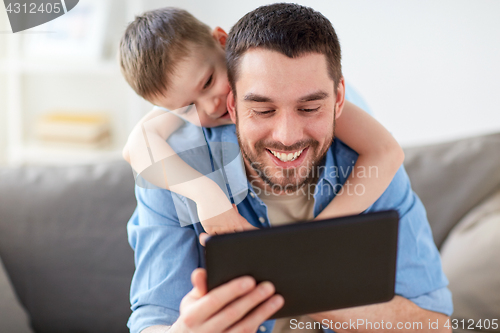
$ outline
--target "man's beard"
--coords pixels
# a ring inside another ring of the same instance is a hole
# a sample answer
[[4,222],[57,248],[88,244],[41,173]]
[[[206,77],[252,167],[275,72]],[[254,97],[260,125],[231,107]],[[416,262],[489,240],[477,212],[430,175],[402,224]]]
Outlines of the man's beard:
[[[250,149],[246,143],[240,136],[237,112],[236,113],[236,133],[242,154],[250,167],[256,172],[258,177],[266,183],[276,195],[282,192],[288,193],[292,193],[297,191],[308,184],[316,184],[319,176],[319,166],[326,155],[334,139],[336,111],[335,106],[334,113],[333,125],[330,138],[325,141],[325,147],[320,151],[320,143],[316,140],[312,139],[302,140],[290,146],[285,146],[279,142],[260,140],[255,143],[255,153]],[[307,154],[311,153],[313,157],[312,161],[308,161],[305,165],[301,165],[296,168],[284,169],[272,164],[266,166],[263,162],[267,153],[266,150],[269,149],[286,152],[299,151],[305,147],[309,147]],[[267,169],[274,168],[273,174]],[[249,177],[257,177],[253,175]]]

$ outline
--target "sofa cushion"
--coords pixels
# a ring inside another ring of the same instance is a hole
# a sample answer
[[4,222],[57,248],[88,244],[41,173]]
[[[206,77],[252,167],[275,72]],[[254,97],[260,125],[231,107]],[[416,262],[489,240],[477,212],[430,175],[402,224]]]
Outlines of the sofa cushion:
[[126,224],[136,206],[132,170],[124,161],[87,166],[61,167],[27,167],[12,169],[0,169],[0,253],[19,298],[31,317],[33,328],[38,332],[127,332],[126,322],[130,314],[129,293],[130,283],[134,270],[133,253],[127,241]]
[[25,310],[19,302],[4,268],[0,258],[0,325],[2,332],[17,333],[31,333],[32,331],[29,325],[29,318]]
[[[454,308],[453,318],[468,320],[472,318],[476,324],[478,320],[493,319],[499,319],[500,309],[500,262],[499,258],[500,250],[500,191],[472,210],[452,231],[443,245],[441,253],[443,268],[449,280],[449,288],[453,294]],[[500,328],[492,331],[500,332]]]
[[441,144],[409,148],[405,148],[405,167],[410,178],[413,190],[418,194],[427,210],[427,214],[437,246],[440,247],[446,236],[456,223],[469,211],[481,201],[491,194],[500,183],[500,133],[495,134],[469,138]]

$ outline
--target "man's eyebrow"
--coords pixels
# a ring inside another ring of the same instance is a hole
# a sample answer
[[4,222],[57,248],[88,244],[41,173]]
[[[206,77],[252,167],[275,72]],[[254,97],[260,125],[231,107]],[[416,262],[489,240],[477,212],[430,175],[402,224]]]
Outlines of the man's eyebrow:
[[297,101],[302,102],[306,102],[320,100],[327,99],[325,98],[329,97],[329,94],[323,91],[319,91],[302,97]]
[[252,93],[248,93],[250,94],[245,95],[243,100],[245,101],[258,102],[272,102],[271,98],[264,96]]

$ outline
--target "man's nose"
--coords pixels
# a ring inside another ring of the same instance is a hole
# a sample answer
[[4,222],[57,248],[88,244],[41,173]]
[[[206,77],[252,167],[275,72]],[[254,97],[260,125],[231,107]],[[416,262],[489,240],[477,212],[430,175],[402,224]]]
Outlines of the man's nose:
[[278,113],[278,117],[274,117],[273,128],[273,140],[280,142],[286,146],[290,146],[298,142],[303,139],[303,129],[306,124],[304,120],[297,114],[292,110],[283,110]]

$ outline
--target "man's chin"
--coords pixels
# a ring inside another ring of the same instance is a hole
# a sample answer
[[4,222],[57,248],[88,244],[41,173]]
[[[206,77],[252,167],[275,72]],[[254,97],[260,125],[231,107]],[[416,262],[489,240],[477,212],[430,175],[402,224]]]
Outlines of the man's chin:
[[306,177],[288,177],[284,176],[280,177],[270,176],[266,175],[262,170],[255,170],[260,178],[266,186],[268,190],[275,194],[279,194],[292,193],[297,191],[302,188],[308,184],[312,183],[316,178],[313,173],[309,170]]
[[301,189],[305,188],[308,182],[303,182],[299,184],[298,184],[294,182],[290,182],[292,183],[283,184],[279,184],[273,183],[273,185],[269,184],[267,184],[269,187],[269,191],[277,195],[291,194],[296,192],[300,190]]

